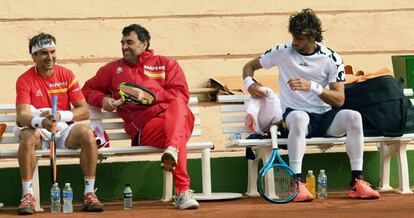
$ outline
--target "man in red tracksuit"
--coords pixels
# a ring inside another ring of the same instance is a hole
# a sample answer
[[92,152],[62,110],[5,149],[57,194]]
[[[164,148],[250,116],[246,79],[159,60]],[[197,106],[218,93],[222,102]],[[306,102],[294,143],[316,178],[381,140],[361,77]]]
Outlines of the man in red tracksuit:
[[[145,28],[137,24],[131,24],[123,29],[121,42],[123,58],[109,63],[99,69],[96,75],[86,82],[82,90],[89,104],[97,107],[101,107],[107,111],[117,110],[125,123],[125,130],[131,136],[132,146],[149,145],[165,149],[161,159],[161,166],[164,170],[173,171],[176,192],[175,207],[182,209],[198,208],[198,204],[193,195],[193,191],[189,189],[190,181],[187,171],[187,157],[186,144],[191,135],[194,123],[194,117],[188,106],[189,91],[184,73],[176,61],[162,56],[154,55],[154,51],[149,49],[150,41],[150,34]],[[117,107],[113,104],[115,100],[120,98],[118,85],[123,82],[135,83],[150,90],[156,95],[156,101],[149,105],[140,105],[125,103]]]

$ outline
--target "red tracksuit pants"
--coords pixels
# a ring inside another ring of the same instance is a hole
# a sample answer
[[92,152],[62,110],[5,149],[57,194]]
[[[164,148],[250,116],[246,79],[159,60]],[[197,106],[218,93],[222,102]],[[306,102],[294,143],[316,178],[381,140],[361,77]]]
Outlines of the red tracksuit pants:
[[170,102],[170,103],[167,109],[152,119],[143,127],[140,138],[140,144],[145,145],[150,145],[164,149],[170,146],[175,147],[178,151],[178,156],[177,165],[173,173],[175,187],[175,191],[177,196],[182,192],[189,189],[190,181],[187,171],[187,155],[186,144],[191,136],[194,125],[194,117],[187,104],[180,99],[178,99]]

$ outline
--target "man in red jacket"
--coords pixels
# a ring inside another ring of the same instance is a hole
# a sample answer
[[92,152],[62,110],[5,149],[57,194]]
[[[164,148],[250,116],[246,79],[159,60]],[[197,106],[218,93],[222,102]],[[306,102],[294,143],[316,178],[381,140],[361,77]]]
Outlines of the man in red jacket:
[[[187,157],[186,144],[191,135],[194,123],[194,117],[188,106],[189,91],[184,73],[176,61],[158,55],[154,55],[154,51],[149,49],[150,43],[150,34],[145,28],[137,24],[131,24],[123,29],[121,43],[123,58],[109,63],[99,69],[96,75],[86,82],[82,90],[89,104],[110,111],[116,110],[125,122],[125,130],[131,136],[132,146],[149,145],[165,149],[161,159],[161,166],[164,170],[173,172],[176,192],[175,207],[181,209],[195,209],[199,206],[193,195],[193,191],[189,189],[190,181],[187,171]],[[149,105],[141,105],[125,103],[117,107],[113,104],[119,97],[119,84],[124,82],[135,83],[152,91],[156,97],[156,101]]]

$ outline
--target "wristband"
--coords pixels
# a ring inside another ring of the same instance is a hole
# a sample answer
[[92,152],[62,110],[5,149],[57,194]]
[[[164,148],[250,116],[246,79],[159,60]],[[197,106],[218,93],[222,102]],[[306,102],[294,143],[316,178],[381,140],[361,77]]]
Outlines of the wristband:
[[46,118],[44,117],[33,117],[31,121],[31,126],[34,128],[41,128],[43,127],[42,125],[42,121]]
[[255,83],[252,77],[251,76],[247,76],[244,80],[243,82],[246,89],[247,91],[248,89],[251,85]]
[[313,81],[310,81],[310,86],[309,91],[310,91],[319,96],[320,95],[321,95],[323,91],[323,87],[319,84]]
[[58,121],[69,122],[73,120],[73,116],[74,116],[72,111],[58,111],[58,112],[60,115],[60,120]]

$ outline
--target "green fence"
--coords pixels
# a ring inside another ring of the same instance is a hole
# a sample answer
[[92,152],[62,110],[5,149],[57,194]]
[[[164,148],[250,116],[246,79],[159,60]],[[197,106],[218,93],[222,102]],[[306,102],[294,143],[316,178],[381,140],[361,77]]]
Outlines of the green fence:
[[396,79],[401,79],[404,81],[403,86],[404,84],[404,88],[410,88],[414,89],[414,55],[399,55],[397,56],[392,56],[392,61],[394,73]]

